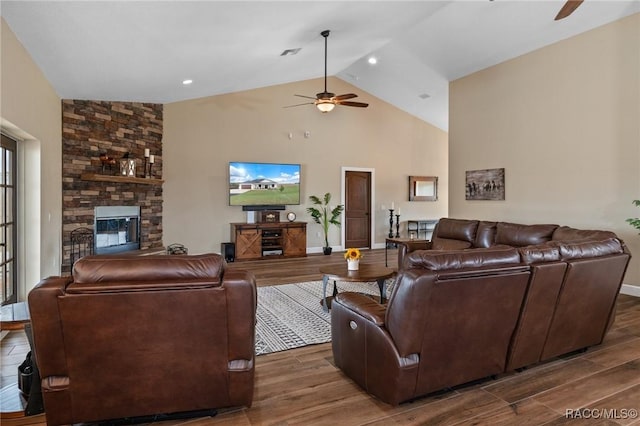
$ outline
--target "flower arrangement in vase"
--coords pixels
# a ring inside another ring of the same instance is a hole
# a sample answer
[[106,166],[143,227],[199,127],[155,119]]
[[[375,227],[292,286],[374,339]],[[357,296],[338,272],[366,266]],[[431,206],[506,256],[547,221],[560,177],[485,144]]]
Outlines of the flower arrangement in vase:
[[363,255],[358,248],[348,248],[345,253],[344,256],[347,261],[347,270],[359,270],[359,262]]

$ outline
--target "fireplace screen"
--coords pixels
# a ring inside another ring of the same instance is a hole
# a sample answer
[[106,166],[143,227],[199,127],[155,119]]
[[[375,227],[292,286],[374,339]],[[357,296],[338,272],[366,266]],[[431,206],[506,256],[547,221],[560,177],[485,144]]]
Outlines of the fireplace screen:
[[140,249],[140,208],[127,206],[103,206],[96,207],[95,216],[95,250],[96,254],[105,254]]

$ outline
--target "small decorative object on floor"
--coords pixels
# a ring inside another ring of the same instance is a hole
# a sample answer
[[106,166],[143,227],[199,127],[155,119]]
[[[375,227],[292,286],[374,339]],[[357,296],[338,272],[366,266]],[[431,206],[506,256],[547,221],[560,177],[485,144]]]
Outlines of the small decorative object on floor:
[[359,249],[355,248],[348,248],[345,253],[344,256],[347,261],[347,270],[359,270],[359,261],[363,256]]

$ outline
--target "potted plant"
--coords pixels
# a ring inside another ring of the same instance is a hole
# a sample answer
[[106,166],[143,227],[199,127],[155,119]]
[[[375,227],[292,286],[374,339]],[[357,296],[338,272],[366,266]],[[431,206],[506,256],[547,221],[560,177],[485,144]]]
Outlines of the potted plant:
[[332,250],[328,242],[328,236],[329,228],[331,224],[338,226],[341,224],[339,218],[344,209],[344,205],[338,205],[332,209],[330,208],[329,203],[331,199],[331,194],[327,192],[322,200],[319,197],[312,195],[309,198],[312,203],[319,207],[308,207],[307,211],[312,217],[314,221],[322,226],[324,233],[324,242],[323,253],[326,255],[331,254]]
[[[631,226],[635,227],[636,229],[640,230],[640,218],[630,218],[625,220],[632,225]],[[633,202],[632,203],[637,206],[640,207],[640,200],[633,200]]]

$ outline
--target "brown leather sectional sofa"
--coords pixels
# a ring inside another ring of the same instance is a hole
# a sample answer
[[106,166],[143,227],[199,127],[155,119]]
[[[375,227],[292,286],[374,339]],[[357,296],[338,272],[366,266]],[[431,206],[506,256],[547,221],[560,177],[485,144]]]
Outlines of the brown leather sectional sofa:
[[394,405],[435,391],[528,366],[601,343],[614,318],[616,300],[630,257],[627,247],[612,232],[582,230],[556,225],[532,225],[444,218],[436,225],[431,242],[409,244],[399,250],[399,271],[394,289],[387,305],[381,305],[366,296],[354,293],[339,293],[332,306],[332,346],[335,364],[363,388],[383,401]]
[[40,372],[48,425],[71,424],[150,415],[199,411],[232,406],[250,406],[253,398],[255,353],[256,289],[254,276],[249,272],[225,269],[225,262],[219,254],[191,256],[88,256],[76,261],[72,277],[51,277],[43,280],[29,293],[28,302],[31,315],[36,358]]

